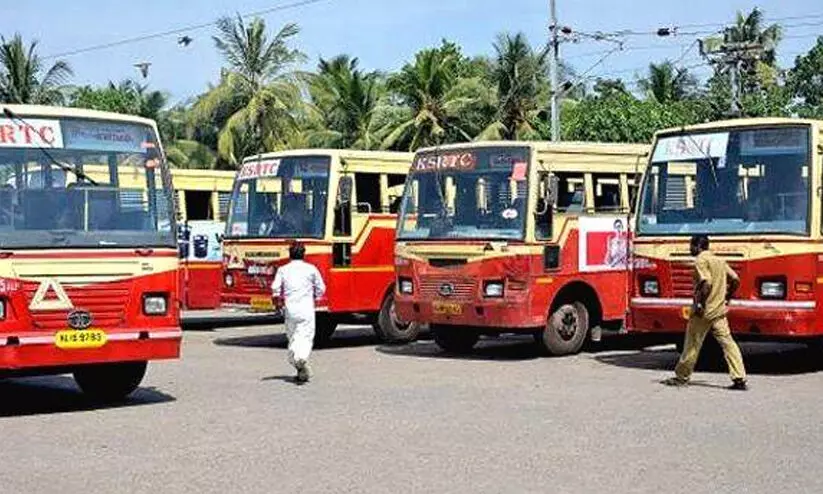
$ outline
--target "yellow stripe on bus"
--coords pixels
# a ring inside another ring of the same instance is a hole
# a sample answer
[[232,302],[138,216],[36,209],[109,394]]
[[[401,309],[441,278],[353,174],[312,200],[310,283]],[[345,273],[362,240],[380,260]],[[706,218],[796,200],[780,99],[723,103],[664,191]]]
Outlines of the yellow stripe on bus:
[[332,268],[331,271],[334,272],[390,272],[394,271],[394,266],[388,265],[390,266],[376,266],[356,267],[352,267]]

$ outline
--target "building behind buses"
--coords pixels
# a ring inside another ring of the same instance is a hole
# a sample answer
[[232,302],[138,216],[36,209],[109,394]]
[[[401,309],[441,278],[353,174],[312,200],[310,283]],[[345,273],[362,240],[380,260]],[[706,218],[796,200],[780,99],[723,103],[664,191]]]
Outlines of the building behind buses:
[[297,239],[306,245],[306,260],[318,267],[327,285],[327,295],[320,301],[315,341],[320,345],[329,339],[340,322],[370,321],[378,335],[387,341],[409,341],[417,336],[418,326],[398,320],[394,308],[393,285],[394,281],[393,246],[396,217],[412,155],[408,153],[338,150],[297,150],[259,155],[245,159],[237,174],[231,200],[224,244],[224,273],[222,302],[226,306],[261,312],[272,311],[271,284],[277,269],[288,261],[288,246]]
[[[111,113],[64,108],[7,105],[0,123],[0,342],[0,375],[72,373],[84,392],[102,399],[118,399],[132,392],[142,380],[149,360],[178,358],[181,339],[178,304],[178,266],[172,184],[154,121]],[[93,177],[85,171],[97,170]]]
[[712,252],[725,259],[740,276],[741,284],[729,305],[729,324],[737,337],[802,341],[818,344],[823,336],[823,316],[820,312],[823,280],[823,233],[821,229],[822,121],[791,119],[740,119],[662,131],[657,134],[646,172],[636,219],[637,225],[633,248],[635,254],[629,327],[634,332],[682,334],[689,316],[693,293],[693,259],[688,250],[691,235],[704,234],[710,237]]
[[592,328],[619,327],[626,309],[629,212],[648,145],[528,142],[487,142],[444,146],[416,153],[405,190],[398,226],[395,252],[397,312],[400,320],[430,325],[437,344],[448,351],[469,352],[481,334],[526,333],[535,335],[536,341],[548,352],[557,355],[579,352],[588,334],[599,337]]

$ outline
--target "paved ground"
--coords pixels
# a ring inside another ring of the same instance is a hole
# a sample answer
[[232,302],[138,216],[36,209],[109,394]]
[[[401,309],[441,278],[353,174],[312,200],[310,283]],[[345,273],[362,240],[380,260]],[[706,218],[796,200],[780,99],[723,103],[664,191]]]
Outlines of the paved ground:
[[382,347],[364,332],[346,330],[333,348],[316,352],[317,379],[307,386],[295,387],[285,362],[284,340],[272,327],[187,332],[183,361],[153,365],[144,387],[124,407],[94,408],[82,399],[68,378],[23,379],[0,382],[0,493],[182,492],[384,492],[721,493],[823,493],[822,375],[807,351],[793,347],[749,347],[746,351],[754,388],[746,394],[721,390],[727,379],[722,373],[701,373],[701,383],[684,390],[666,388],[657,383],[673,364],[675,353],[667,349],[605,351],[560,359],[539,358],[527,342],[485,343],[474,358],[447,358],[429,340],[403,347]]

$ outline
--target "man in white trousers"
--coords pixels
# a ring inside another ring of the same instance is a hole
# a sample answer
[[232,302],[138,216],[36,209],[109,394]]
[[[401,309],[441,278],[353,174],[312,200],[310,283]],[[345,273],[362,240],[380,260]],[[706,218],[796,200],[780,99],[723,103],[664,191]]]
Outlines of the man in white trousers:
[[311,377],[311,369],[308,361],[312,349],[315,332],[315,300],[321,297],[325,292],[326,287],[319,272],[315,266],[304,261],[305,248],[300,242],[294,242],[289,249],[290,262],[278,269],[272,286],[273,297],[278,305],[282,304],[285,309],[285,323],[288,340],[288,360],[297,370],[296,382],[306,383]]

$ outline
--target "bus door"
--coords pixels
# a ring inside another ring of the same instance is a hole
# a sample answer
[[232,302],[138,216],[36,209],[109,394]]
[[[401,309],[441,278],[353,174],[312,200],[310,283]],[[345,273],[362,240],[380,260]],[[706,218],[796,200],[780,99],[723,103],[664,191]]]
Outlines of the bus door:
[[331,268],[327,279],[329,304],[329,310],[333,312],[344,311],[351,302],[353,291],[353,280],[351,274],[353,237],[352,216],[354,193],[354,182],[351,174],[343,173],[339,178],[337,194],[333,204],[332,259]]
[[560,244],[555,238],[556,231],[555,224],[555,205],[558,195],[558,177],[550,172],[541,170],[538,174],[537,191],[537,199],[535,203],[534,219],[535,223],[535,238],[543,247],[543,272],[557,271],[560,267]]

